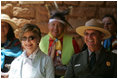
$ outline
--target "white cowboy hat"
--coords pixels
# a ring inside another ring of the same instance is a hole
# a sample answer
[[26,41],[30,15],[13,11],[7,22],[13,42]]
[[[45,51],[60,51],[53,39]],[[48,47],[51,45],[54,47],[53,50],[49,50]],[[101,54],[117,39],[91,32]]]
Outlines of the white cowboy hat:
[[84,37],[84,34],[85,30],[90,29],[96,30],[102,32],[104,35],[103,39],[107,39],[107,38],[111,37],[111,36],[110,32],[104,29],[103,26],[102,22],[100,20],[96,19],[92,19],[88,21],[85,23],[85,26],[81,26],[77,28],[76,27],[76,32],[80,35]]
[[7,14],[1,14],[1,21],[5,22],[9,24],[10,24],[14,31],[17,27],[17,26],[10,18]]

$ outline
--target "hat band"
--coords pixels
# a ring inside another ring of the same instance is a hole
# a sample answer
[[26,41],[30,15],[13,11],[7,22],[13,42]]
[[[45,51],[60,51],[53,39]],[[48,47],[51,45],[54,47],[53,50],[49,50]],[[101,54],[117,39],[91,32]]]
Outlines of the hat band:
[[61,23],[64,24],[65,24],[65,22],[61,20],[57,19],[49,19],[49,23],[56,21]]

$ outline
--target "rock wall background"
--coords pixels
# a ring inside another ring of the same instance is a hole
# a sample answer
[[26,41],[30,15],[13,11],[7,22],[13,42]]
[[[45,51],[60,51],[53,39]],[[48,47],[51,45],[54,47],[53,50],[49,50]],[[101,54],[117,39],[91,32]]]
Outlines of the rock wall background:
[[[50,9],[51,10],[55,9],[55,6],[54,1],[1,1],[1,13],[4,13],[9,15],[12,19],[18,26],[18,28],[22,27],[25,23],[32,23],[38,25],[39,29],[40,28],[43,35],[47,33],[48,33],[48,29],[47,25],[48,23]],[[72,30],[67,30],[67,32],[75,36],[76,37],[78,36],[75,32],[75,28],[79,26],[84,25],[84,23],[88,20],[92,18],[95,18],[102,19],[102,17],[106,14],[111,14],[115,16],[116,19],[117,17],[117,1],[56,1],[57,5],[58,5],[59,9],[64,10],[69,8],[70,10],[70,12],[68,16],[66,17],[68,21],[73,27],[74,29]]]

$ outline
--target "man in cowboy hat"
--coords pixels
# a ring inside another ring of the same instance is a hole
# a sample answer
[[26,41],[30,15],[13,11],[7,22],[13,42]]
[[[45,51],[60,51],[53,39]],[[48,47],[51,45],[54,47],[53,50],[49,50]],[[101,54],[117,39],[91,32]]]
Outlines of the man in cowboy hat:
[[74,77],[87,78],[108,78],[117,77],[117,58],[116,54],[115,54],[111,52],[109,52],[101,45],[101,41],[104,39],[106,39],[110,37],[111,35],[108,31],[102,28],[103,26],[101,22],[99,20],[95,19],[90,19],[92,20],[87,21],[85,25],[85,26],[78,27],[76,30],[77,33],[84,37],[84,40],[87,46],[87,49],[83,51],[78,54],[77,54],[72,57],[67,69],[65,76],[66,77],[72,77],[70,78]]

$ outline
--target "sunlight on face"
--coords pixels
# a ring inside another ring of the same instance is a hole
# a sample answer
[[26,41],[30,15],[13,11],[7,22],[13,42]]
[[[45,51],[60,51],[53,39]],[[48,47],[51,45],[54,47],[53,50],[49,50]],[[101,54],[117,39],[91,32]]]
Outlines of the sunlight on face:
[[88,48],[92,49],[90,48],[94,49],[96,47],[100,46],[101,42],[103,38],[100,32],[99,32],[95,30],[86,30],[84,34],[84,40],[86,44],[88,47]]
[[55,21],[50,23],[49,22],[48,29],[49,27],[49,32],[54,36],[52,37],[56,37],[55,38],[60,36],[64,31],[64,25],[62,23]]
[[28,52],[32,53],[37,49],[38,45],[37,46],[38,40],[37,38],[32,32],[28,31],[30,32],[26,32],[23,34],[21,42],[24,49]]

